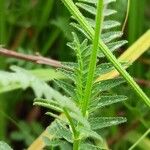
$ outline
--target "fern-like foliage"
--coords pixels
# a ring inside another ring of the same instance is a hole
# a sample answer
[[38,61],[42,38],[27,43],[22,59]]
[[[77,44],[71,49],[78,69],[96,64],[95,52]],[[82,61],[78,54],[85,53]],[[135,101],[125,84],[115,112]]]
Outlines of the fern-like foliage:
[[[108,7],[109,4],[116,1],[117,0],[104,0],[104,10],[103,14],[104,18],[102,29],[102,34],[101,36],[104,43],[108,46],[109,50],[113,52],[116,50],[117,50],[125,44],[128,42],[125,40],[118,40],[122,35],[123,33],[117,29],[121,24],[121,23],[115,20],[112,20],[114,14],[118,12],[114,10],[109,8]],[[80,8],[78,9],[84,10],[86,15],[85,17],[88,22],[91,26],[91,27],[95,28],[95,21],[96,9],[96,5],[98,1],[99,0],[77,0],[80,1],[75,4]],[[90,38],[89,37],[79,24],[75,22],[72,22],[71,25],[75,27],[75,28],[81,32],[88,38]],[[103,53],[99,50],[99,57],[104,57]],[[90,19],[89,17],[90,15]]]
[[[61,95],[59,92],[53,90],[55,96],[50,99],[36,99],[34,104],[48,108],[47,114],[51,116],[56,118],[55,122],[49,127],[49,132],[53,138],[51,139],[45,139],[46,143],[54,147],[59,145],[58,142],[59,140],[60,145],[66,141],[72,144],[74,144],[78,141],[77,145],[80,144],[80,149],[85,149],[85,147],[92,150],[106,148],[102,146],[102,137],[97,133],[97,129],[98,130],[125,122],[126,122],[126,118],[122,117],[116,117],[112,116],[110,117],[100,116],[97,112],[107,106],[120,102],[125,101],[128,97],[121,95],[113,95],[109,92],[111,88],[115,87],[125,81],[121,78],[117,78],[98,82],[93,81],[90,102],[86,111],[86,115],[83,115],[82,111],[83,107],[86,83],[87,83],[88,70],[90,61],[90,57],[92,49],[92,44],[88,41],[89,36],[85,32],[80,25],[75,22],[70,23],[77,29],[83,33],[86,37],[81,43],[81,41],[76,33],[73,32],[73,42],[66,44],[76,53],[76,62],[63,63],[64,67],[59,70],[62,74],[68,78],[68,80],[54,80],[58,87],[62,88],[66,96]],[[104,7],[104,19],[101,36],[103,41],[107,44],[111,51],[115,51],[127,42],[124,40],[116,41],[123,33],[119,31],[113,31],[111,30],[120,25],[120,23],[116,21],[112,20],[107,20],[108,16],[113,15],[116,11],[109,9],[107,5],[115,0],[105,0]],[[91,18],[86,18],[92,27],[95,28],[95,22],[96,8],[97,0],[80,0],[76,4],[77,6],[90,14]],[[115,68],[109,63],[105,63],[99,64],[97,60],[96,71],[95,69],[94,79],[96,80],[98,76],[108,72]],[[94,139],[100,140],[101,145],[95,146]],[[104,56],[99,49],[98,59],[99,58]],[[57,113],[63,113],[63,116],[58,116]]]
[[30,88],[28,87],[32,88],[36,97],[40,97],[51,98],[50,88],[48,84],[46,83],[40,78],[35,75],[29,71],[19,67],[15,66],[11,66],[10,68],[13,72],[0,71],[0,93],[6,92],[12,90],[20,88],[25,89]]

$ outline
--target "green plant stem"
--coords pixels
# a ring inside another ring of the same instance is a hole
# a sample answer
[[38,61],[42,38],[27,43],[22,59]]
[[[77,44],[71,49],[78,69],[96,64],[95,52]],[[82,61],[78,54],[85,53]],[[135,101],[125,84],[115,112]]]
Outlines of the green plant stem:
[[130,0],[128,0],[127,5],[127,10],[124,22],[122,27],[122,31],[123,33],[126,26],[129,15],[130,5]]
[[87,79],[85,90],[84,100],[83,102],[82,111],[84,117],[86,115],[86,111],[89,103],[92,89],[93,82],[95,69],[96,67],[96,62],[97,56],[98,46],[100,37],[101,27],[102,29],[103,11],[103,0],[98,0],[97,8],[96,23],[95,33],[93,41],[93,48],[91,56],[89,65],[89,69]]
[[78,150],[79,149],[79,145],[80,141],[78,139],[78,135],[79,137],[78,133],[79,132],[77,132],[72,119],[69,114],[67,110],[64,108],[63,111],[64,109],[64,113],[70,123],[71,128],[74,136],[73,146],[73,150]]
[[79,148],[80,140],[78,139],[74,139],[73,148],[73,150],[78,150]]
[[132,150],[145,138],[150,132],[150,128],[140,137],[141,138],[137,140],[136,143],[135,143],[127,150]]
[[[137,84],[129,74],[121,65],[116,58],[111,52],[108,48],[103,42],[103,41],[100,40],[99,43],[99,47],[100,47],[102,52],[104,53],[107,58],[114,66],[119,73],[125,78],[128,83],[135,91],[140,98],[141,96],[141,100],[144,102],[150,107],[150,101],[148,97],[147,96]],[[71,13],[76,19],[78,22],[86,32],[91,38],[92,40],[94,36],[94,31],[92,27],[89,24],[85,18],[80,12],[76,6],[73,2],[72,0],[61,0],[65,5]]]

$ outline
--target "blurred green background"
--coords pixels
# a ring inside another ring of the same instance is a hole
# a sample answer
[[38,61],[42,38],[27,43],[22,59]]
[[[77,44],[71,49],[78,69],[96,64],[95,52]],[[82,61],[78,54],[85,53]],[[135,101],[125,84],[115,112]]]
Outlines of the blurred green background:
[[[69,26],[70,20],[70,14],[60,1],[56,0],[4,0],[0,0],[0,44],[6,48],[22,53],[29,54],[34,54],[38,51],[43,56],[62,61],[68,61],[74,59],[74,56],[72,52],[66,45],[67,41],[71,40],[71,35],[72,27]],[[31,89],[24,90],[26,91],[16,90],[11,92],[0,94],[0,140],[5,140],[16,149],[22,149],[30,145],[34,139],[38,136],[51,121],[48,117],[44,115],[44,110],[32,106],[34,96]],[[107,139],[111,148],[117,150],[125,150],[137,140],[150,126],[150,113],[147,107],[139,102],[138,99],[127,85],[125,85],[118,89],[116,88],[117,93],[122,93],[129,96],[129,100],[124,104],[117,105],[116,107],[110,108],[104,112],[113,116],[117,113],[124,113],[128,120],[128,122],[121,127],[115,127],[107,131]],[[144,32],[150,28],[150,0],[131,0],[129,17],[126,26],[124,36],[129,42],[125,49],[134,43]],[[140,81],[146,81],[140,85],[146,93],[150,96],[150,51],[148,51],[130,67],[129,71],[132,76]],[[0,70],[9,70],[10,65],[17,65],[26,69],[49,68],[46,66],[36,65],[28,62],[7,58],[0,56]],[[110,7],[116,7],[119,13],[115,17],[123,23],[126,13],[127,5],[127,0],[117,0],[117,3]],[[143,149],[148,150],[147,147],[150,146],[149,140],[146,137],[143,142],[138,145],[137,149]],[[122,132],[128,130],[130,130],[126,133]],[[31,117],[32,114],[36,116]]]

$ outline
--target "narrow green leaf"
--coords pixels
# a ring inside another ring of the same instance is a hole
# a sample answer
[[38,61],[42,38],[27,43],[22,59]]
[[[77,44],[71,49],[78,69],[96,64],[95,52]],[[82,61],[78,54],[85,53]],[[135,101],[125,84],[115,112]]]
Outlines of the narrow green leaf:
[[113,31],[111,32],[110,32],[102,34],[102,39],[104,42],[105,43],[111,42],[111,41],[116,39],[117,38],[121,37],[123,34],[121,31]]
[[89,109],[90,112],[94,112],[96,110],[104,107],[109,106],[113,104],[127,100],[127,97],[122,95],[117,95],[115,96],[101,96],[98,98],[92,101],[90,106]]
[[[89,3],[92,4],[97,4],[98,0],[79,0],[77,1]],[[115,0],[104,0],[104,4],[106,5],[110,3],[117,1]]]
[[95,118],[90,118],[89,121],[92,129],[95,130],[102,129],[103,128],[112,126],[117,125],[123,123],[127,121],[126,118],[122,117],[97,117]]

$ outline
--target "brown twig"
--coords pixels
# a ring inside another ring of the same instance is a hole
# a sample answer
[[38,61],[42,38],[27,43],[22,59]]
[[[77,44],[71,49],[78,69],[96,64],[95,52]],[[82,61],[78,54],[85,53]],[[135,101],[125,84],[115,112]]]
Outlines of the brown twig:
[[24,54],[9,50],[2,48],[0,48],[0,55],[1,55],[5,56],[19,59],[29,61],[37,64],[41,64],[48,65],[54,67],[63,67],[63,64],[62,66],[61,62],[48,58],[42,57],[44,56],[36,55],[28,55]]

